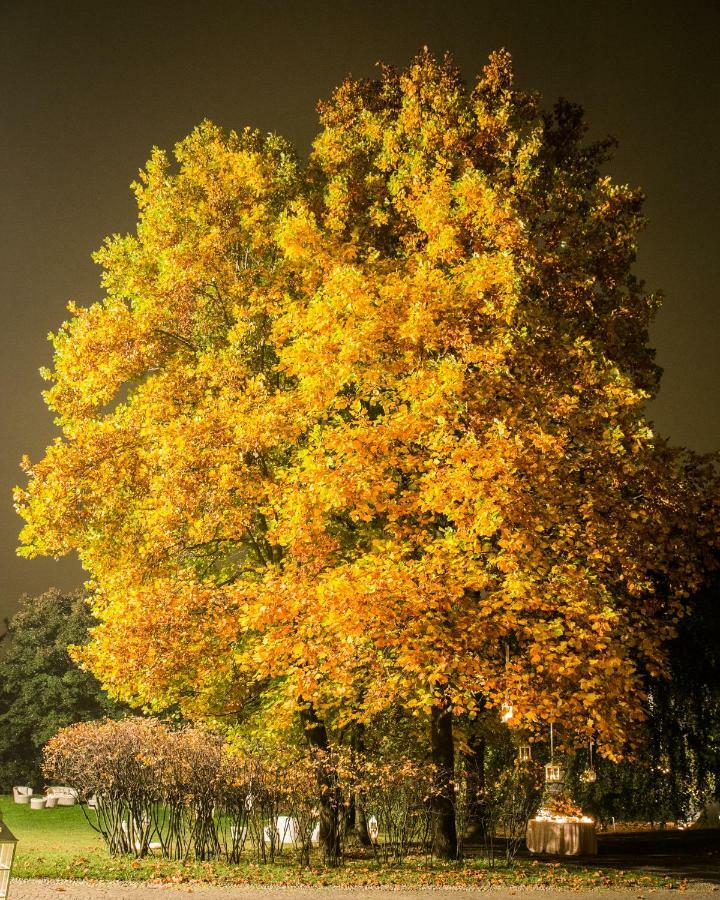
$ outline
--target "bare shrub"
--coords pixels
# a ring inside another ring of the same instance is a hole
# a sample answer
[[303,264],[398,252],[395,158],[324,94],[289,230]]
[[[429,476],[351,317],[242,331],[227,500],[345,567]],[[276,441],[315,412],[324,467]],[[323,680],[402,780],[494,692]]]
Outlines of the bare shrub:
[[75,788],[82,802],[94,796],[96,804],[96,823],[88,816],[89,822],[103,835],[111,854],[131,853],[137,856],[145,856],[151,840],[158,804],[162,803],[162,793],[154,747],[164,742],[167,730],[163,725],[152,719],[129,718],[118,721],[110,720],[73,725],[59,732],[45,747],[43,770],[46,776]]
[[313,844],[320,843],[325,863],[336,864],[342,857],[351,799],[365,818],[376,826],[372,831],[374,852],[384,860],[400,860],[412,851],[428,852],[431,845],[430,801],[434,778],[430,767],[405,757],[379,761],[333,747],[325,750],[259,746],[236,750],[225,746],[221,737],[202,729],[187,727],[176,729],[153,719],[134,718],[88,723],[64,729],[45,746],[45,775],[74,787],[85,802],[93,794],[96,800],[96,819],[83,804],[88,819],[103,836],[112,855],[160,852],[164,858],[205,860],[220,858],[236,863],[249,850],[259,862],[275,861],[281,853],[291,852],[301,865],[309,865]]
[[498,837],[503,839],[503,858],[508,865],[512,864],[525,835],[528,819],[536,812],[542,793],[542,768],[538,763],[516,761],[512,766],[501,769],[487,783],[483,791],[482,802],[482,829],[485,845],[485,853],[492,866],[497,860],[499,845]]
[[432,842],[432,820],[429,802],[435,783],[432,767],[404,757],[380,761],[366,758],[359,763],[362,788],[360,795],[365,807],[364,811],[368,822],[377,822],[377,830],[373,838],[373,849],[385,861],[403,859],[413,848],[429,853]]

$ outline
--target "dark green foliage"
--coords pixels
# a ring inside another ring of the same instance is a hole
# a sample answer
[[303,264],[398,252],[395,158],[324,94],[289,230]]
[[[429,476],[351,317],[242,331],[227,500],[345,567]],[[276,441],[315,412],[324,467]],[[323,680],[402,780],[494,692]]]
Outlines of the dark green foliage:
[[65,594],[53,589],[37,597],[24,597],[16,614],[10,622],[0,658],[0,789],[7,791],[15,784],[27,784],[39,790],[44,784],[40,769],[42,747],[59,729],[72,723],[121,714],[121,707],[109,700],[92,675],[79,669],[68,654],[68,645],[85,644],[94,621],[81,592]]
[[691,615],[682,622],[677,639],[670,645],[671,680],[653,685],[652,692],[651,726],[656,737],[655,756],[660,767],[666,762],[671,771],[679,773],[688,783],[689,788],[700,798],[720,795],[720,577],[716,577],[715,583],[695,598]]
[[716,579],[689,604],[690,614],[680,621],[677,638],[669,644],[669,677],[649,683],[649,715],[646,745],[636,760],[617,765],[599,761],[597,783],[584,786],[578,777],[587,764],[587,754],[578,754],[572,765],[575,793],[586,809],[606,822],[612,819],[661,823],[683,821],[698,816],[708,801],[720,796],[720,577]]

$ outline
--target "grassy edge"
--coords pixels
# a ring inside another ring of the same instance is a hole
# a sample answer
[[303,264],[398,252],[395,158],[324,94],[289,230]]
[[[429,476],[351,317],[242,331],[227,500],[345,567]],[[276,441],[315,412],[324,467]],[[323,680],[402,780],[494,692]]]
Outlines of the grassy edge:
[[583,889],[607,887],[622,888],[685,888],[687,883],[649,872],[605,869],[600,866],[574,864],[569,866],[558,862],[520,860],[512,867],[499,866],[489,867],[484,861],[472,860],[456,864],[410,860],[400,865],[383,865],[370,860],[351,860],[336,868],[309,867],[304,869],[290,862],[259,865],[250,861],[232,865],[216,861],[204,863],[168,861],[154,858],[139,860],[127,857],[111,858],[104,853],[74,854],[52,853],[43,855],[18,853],[13,877],[24,878],[143,882],[173,884],[194,883],[253,886],[420,887],[475,888],[497,886],[517,886]]
[[6,822],[19,839],[13,877],[73,880],[122,881],[168,883],[197,883],[252,886],[423,887],[477,888],[495,886],[545,886],[580,890],[599,887],[656,888],[671,885],[683,888],[686,882],[672,882],[668,877],[634,868],[624,871],[591,863],[520,859],[513,868],[501,866],[490,867],[484,859],[474,858],[455,864],[410,857],[401,864],[382,864],[370,858],[350,858],[340,867],[327,869],[314,860],[311,867],[303,868],[289,855],[274,864],[259,865],[248,860],[234,866],[218,861],[205,863],[168,861],[155,857],[139,860],[128,857],[111,858],[99,837],[87,823],[79,806],[38,812],[14,804],[11,797],[0,796],[0,809]]

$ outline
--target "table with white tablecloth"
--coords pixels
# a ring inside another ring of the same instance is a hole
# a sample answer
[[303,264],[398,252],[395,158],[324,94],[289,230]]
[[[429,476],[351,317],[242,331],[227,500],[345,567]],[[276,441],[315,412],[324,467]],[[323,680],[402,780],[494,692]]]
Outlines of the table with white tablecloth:
[[597,855],[597,840],[594,822],[570,821],[564,822],[546,819],[531,819],[528,823],[526,837],[528,849],[531,853],[565,856]]

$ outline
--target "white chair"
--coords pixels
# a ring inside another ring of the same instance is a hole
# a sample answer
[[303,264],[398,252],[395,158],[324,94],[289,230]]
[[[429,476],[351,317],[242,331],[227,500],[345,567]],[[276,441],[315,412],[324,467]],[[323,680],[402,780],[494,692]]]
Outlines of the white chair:
[[[278,816],[275,821],[274,829],[275,833],[275,843],[277,847],[298,846],[300,842],[298,831],[297,821],[293,817],[283,816]],[[311,837],[311,844],[316,847],[319,844],[320,828],[319,822],[314,828]],[[265,844],[271,844],[271,826],[266,826],[263,831]]]
[[[150,851],[161,850],[162,848],[162,843],[158,841],[149,841],[147,847]],[[122,820],[121,827],[125,835],[129,837],[129,826],[127,820]],[[134,844],[134,848],[137,852],[141,852],[141,843],[135,836]],[[147,825],[148,822],[147,817],[143,817],[143,825]],[[136,823],[136,830],[138,827]]]
[[378,824],[377,819],[373,814],[367,821],[367,826],[368,834],[372,843],[376,843],[378,839],[379,833],[379,828]]
[[[272,832],[275,832],[275,847],[283,847],[287,844],[292,844],[295,837],[295,832],[294,821],[287,816],[278,816],[274,825],[266,825],[263,829],[263,838],[266,844],[273,844],[273,837]],[[294,822],[292,826],[288,825],[290,821]]]
[[275,833],[275,846],[282,847],[296,843],[297,824],[294,818],[286,816],[278,816],[273,826],[266,826],[263,831],[265,843],[271,844],[271,827]]
[[47,789],[46,796],[57,796],[57,806],[74,806],[78,799],[78,795],[75,789],[65,786],[52,786]]
[[26,786],[15,786],[13,789],[14,802],[20,804],[29,804],[31,798],[33,794],[33,788]]
[[243,843],[245,840],[247,835],[247,831],[246,827],[239,827],[235,825],[231,825],[231,837],[234,843]]

